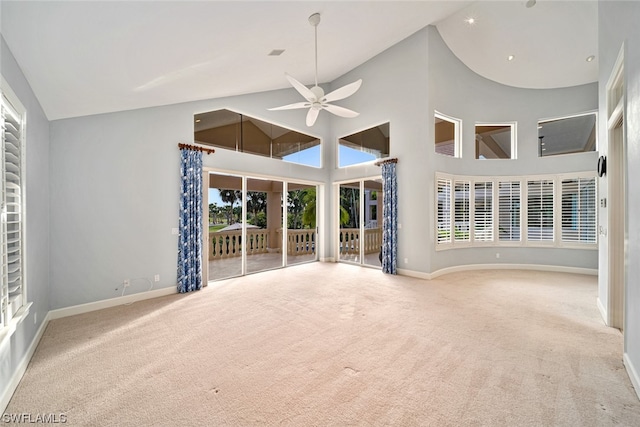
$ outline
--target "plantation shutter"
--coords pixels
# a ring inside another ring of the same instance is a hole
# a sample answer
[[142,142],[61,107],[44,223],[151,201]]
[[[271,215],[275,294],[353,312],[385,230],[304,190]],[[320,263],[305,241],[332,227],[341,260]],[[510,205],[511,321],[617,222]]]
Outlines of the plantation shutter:
[[474,241],[493,241],[493,182],[489,181],[485,182],[474,182],[474,194]]
[[455,209],[454,216],[454,241],[467,242],[470,240],[470,181],[454,181],[454,205]]
[[498,183],[498,239],[501,241],[521,241],[520,232],[520,181],[506,181]]
[[437,225],[436,229],[437,235],[437,244],[451,243],[451,197],[452,181],[449,179],[441,178],[437,178],[436,183],[437,189],[436,193],[437,215]]
[[531,241],[554,241],[553,221],[554,209],[554,180],[532,180],[527,182],[527,238]]
[[23,221],[23,163],[24,159],[23,146],[23,119],[3,95],[0,110],[0,114],[2,126],[2,197],[0,201],[2,209],[2,218],[0,243],[2,255],[1,267],[2,285],[2,327],[9,325],[12,319],[18,315],[20,310],[26,303],[24,276]]
[[595,176],[591,178],[580,178],[564,179],[561,184],[562,200],[562,242],[596,243],[596,228],[597,224],[596,213],[596,183]]

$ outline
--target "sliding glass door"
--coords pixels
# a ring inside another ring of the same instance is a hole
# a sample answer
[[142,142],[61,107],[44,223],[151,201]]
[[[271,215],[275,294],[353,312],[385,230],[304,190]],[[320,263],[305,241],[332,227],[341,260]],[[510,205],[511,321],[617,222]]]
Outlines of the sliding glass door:
[[339,210],[338,214],[339,222],[338,245],[339,261],[353,263],[375,267],[381,267],[379,258],[382,242],[382,209],[383,203],[382,180],[377,178],[340,184],[338,188],[339,194]]
[[288,182],[282,180],[258,178],[213,172],[208,175],[208,197],[209,201],[208,220],[208,235],[207,256],[208,280],[213,281],[317,260],[317,243],[316,216],[317,208],[316,185]]
[[242,225],[241,221],[242,215],[242,198],[243,190],[242,177],[215,173],[209,173],[209,226],[207,231],[209,243],[208,252],[208,280],[217,280],[242,275]]
[[282,207],[283,191],[283,182],[279,181],[251,178],[247,178],[246,205],[246,234],[247,242],[245,246],[246,254],[246,273],[252,273],[284,266],[282,253],[283,243],[282,229],[283,223]]
[[316,186],[311,186],[306,184],[288,183],[287,204],[287,234],[286,245],[287,249],[286,264],[290,265],[317,260],[317,227],[316,223],[317,207],[317,195]]

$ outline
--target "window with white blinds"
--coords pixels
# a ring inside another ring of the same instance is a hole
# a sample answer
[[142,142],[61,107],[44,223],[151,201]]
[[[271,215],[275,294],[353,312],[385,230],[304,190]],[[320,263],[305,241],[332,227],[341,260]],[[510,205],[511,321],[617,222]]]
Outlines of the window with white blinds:
[[457,242],[468,242],[470,239],[470,181],[460,181],[456,180],[454,184],[454,240]]
[[530,241],[542,241],[554,242],[554,180],[550,179],[542,179],[540,180],[531,180],[527,181],[527,239]]
[[498,239],[501,241],[521,241],[521,226],[520,228],[521,220],[520,216],[521,214],[520,204],[521,196],[521,190],[520,181],[498,181]]
[[493,182],[489,181],[483,182],[474,182],[474,241],[479,241],[488,242],[493,241]]
[[561,188],[562,196],[562,242],[590,243],[596,243],[596,231],[597,227],[596,206],[596,182],[595,177],[587,178],[578,178],[563,179]]
[[476,246],[547,246],[597,249],[597,180],[594,171],[568,174],[546,175],[531,177],[488,177],[457,176],[436,172],[437,234],[436,249]]
[[24,113],[14,105],[7,96],[4,86],[0,104],[0,116],[2,132],[2,139],[1,162],[2,167],[1,228],[0,236],[1,258],[1,277],[2,283],[1,296],[2,300],[1,309],[0,337],[10,327],[15,325],[15,320],[22,318],[27,309],[24,261]]
[[451,195],[452,183],[451,179],[441,178],[436,180],[436,184],[437,224],[436,228],[437,236],[436,240],[438,244],[451,243]]

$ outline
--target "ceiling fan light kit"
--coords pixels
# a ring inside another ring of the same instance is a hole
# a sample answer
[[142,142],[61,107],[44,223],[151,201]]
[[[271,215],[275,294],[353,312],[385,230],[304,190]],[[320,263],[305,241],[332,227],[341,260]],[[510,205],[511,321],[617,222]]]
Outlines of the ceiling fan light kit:
[[306,118],[306,125],[310,127],[314,125],[321,109],[341,117],[350,118],[357,117],[359,113],[346,108],[334,105],[328,103],[347,98],[356,92],[360,87],[362,83],[361,79],[337,89],[325,95],[324,90],[318,85],[317,36],[317,27],[320,22],[320,13],[314,13],[309,18],[309,23],[315,28],[315,86],[308,88],[290,75],[285,72],[285,76],[290,83],[307,101],[285,105],[280,107],[270,108],[270,111],[294,109],[309,108]]

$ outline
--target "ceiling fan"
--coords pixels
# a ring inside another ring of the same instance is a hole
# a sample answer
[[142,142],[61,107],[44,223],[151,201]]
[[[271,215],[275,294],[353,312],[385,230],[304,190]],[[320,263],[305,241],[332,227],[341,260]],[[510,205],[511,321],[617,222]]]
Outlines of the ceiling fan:
[[324,109],[331,113],[341,117],[350,118],[356,117],[360,114],[347,108],[329,104],[329,102],[340,100],[348,97],[355,93],[360,87],[362,83],[362,79],[337,89],[325,95],[323,89],[318,85],[317,36],[317,27],[320,22],[320,13],[314,13],[309,18],[309,22],[315,29],[315,86],[308,88],[291,76],[285,73],[285,76],[291,84],[307,101],[295,103],[279,107],[271,108],[268,110],[285,110],[292,109],[309,108],[306,118],[306,125],[310,127],[314,124],[319,114],[320,110]]

